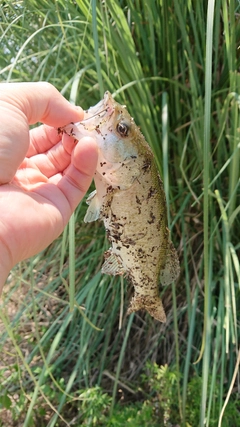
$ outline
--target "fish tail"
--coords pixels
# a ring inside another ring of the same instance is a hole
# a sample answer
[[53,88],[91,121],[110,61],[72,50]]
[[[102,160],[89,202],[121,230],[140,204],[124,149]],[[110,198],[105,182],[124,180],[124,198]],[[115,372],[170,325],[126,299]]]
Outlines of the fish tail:
[[157,320],[164,323],[166,322],[166,316],[162,302],[159,296],[146,296],[139,294],[135,294],[130,303],[130,305],[128,309],[127,314],[137,311],[141,309],[144,309],[152,316]]

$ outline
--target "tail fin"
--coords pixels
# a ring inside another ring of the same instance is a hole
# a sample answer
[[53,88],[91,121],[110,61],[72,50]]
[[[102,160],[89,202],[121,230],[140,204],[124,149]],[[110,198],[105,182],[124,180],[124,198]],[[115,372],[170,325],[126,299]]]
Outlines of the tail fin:
[[162,302],[159,296],[146,296],[139,294],[135,294],[130,303],[127,314],[137,311],[141,309],[145,309],[149,314],[157,320],[164,323],[166,322],[166,315],[163,306]]

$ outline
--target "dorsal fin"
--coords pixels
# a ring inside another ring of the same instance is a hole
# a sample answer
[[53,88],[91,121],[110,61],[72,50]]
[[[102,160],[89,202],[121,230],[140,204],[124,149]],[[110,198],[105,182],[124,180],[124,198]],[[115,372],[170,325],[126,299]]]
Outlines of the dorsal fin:
[[180,270],[179,261],[178,256],[176,250],[173,245],[172,241],[169,241],[169,245],[168,247],[166,260],[164,268],[160,273],[160,280],[162,285],[167,285],[172,283],[179,276]]

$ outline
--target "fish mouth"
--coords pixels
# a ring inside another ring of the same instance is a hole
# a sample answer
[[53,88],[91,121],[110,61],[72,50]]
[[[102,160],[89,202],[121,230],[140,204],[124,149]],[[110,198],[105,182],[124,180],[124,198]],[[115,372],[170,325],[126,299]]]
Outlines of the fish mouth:
[[98,135],[100,132],[99,127],[109,122],[109,120],[114,113],[117,105],[109,91],[105,91],[104,98],[95,105],[84,111],[84,119],[78,122],[72,123],[64,127],[64,131],[68,134],[74,137],[79,140],[84,136],[96,136],[96,131]]
[[86,125],[90,124],[91,120],[92,121],[96,123],[99,119],[108,118],[111,116],[114,111],[114,100],[112,96],[109,91],[105,91],[104,98],[95,105],[84,111],[84,119],[80,122],[79,123]]

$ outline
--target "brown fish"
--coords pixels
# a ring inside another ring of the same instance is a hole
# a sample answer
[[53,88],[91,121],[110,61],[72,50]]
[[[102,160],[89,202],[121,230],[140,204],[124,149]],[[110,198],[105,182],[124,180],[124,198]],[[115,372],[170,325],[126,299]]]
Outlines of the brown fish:
[[99,148],[99,159],[94,179],[96,188],[89,196],[87,200],[89,205],[84,221],[91,222],[99,219],[103,220],[111,247],[105,254],[105,260],[101,272],[112,275],[127,275],[134,287],[135,292],[128,309],[128,313],[141,309],[145,309],[156,319],[162,322],[166,322],[166,315],[159,294],[159,278],[163,286],[172,283],[178,276],[180,271],[178,257],[169,236],[169,231],[167,227],[167,218],[166,203],[163,185],[156,167],[153,154],[144,137],[124,106],[117,103],[112,97],[110,93],[106,92],[103,100],[85,112],[84,121],[66,126],[64,131],[79,140],[84,136],[93,136],[97,141]]

